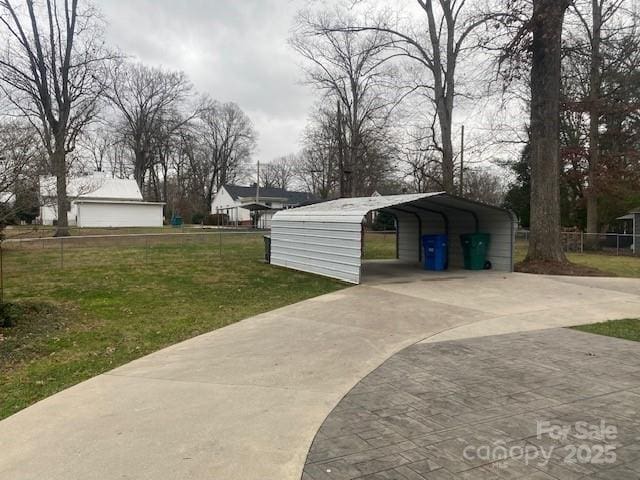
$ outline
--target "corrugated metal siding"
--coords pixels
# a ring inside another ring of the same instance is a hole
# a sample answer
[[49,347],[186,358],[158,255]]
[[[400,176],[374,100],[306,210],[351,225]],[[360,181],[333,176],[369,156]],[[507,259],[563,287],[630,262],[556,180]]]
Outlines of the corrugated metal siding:
[[361,219],[356,222],[343,222],[335,223],[319,221],[294,221],[287,216],[287,220],[277,221],[274,217],[271,233],[272,242],[271,257],[272,264],[340,279],[347,282],[354,283],[360,283],[361,249]]
[[163,208],[162,204],[130,204],[108,203],[79,203],[77,216],[78,220],[78,226],[83,227],[161,227],[163,224]]
[[515,231],[513,227],[513,220],[504,212],[487,210],[489,211],[478,212],[478,216],[480,221],[480,230],[491,234],[491,239],[489,251],[487,259],[491,262],[493,270],[509,272],[513,270],[513,248]]
[[391,211],[396,215],[398,223],[398,259],[404,261],[418,261],[419,257],[419,246],[418,237],[419,235],[417,218],[413,215],[394,210]]

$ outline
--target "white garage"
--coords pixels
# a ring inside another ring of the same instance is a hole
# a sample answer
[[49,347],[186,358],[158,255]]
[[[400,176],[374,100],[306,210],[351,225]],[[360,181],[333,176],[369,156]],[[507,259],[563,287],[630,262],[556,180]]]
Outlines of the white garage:
[[[114,178],[99,172],[90,175],[68,179],[67,185],[67,193],[69,201],[68,220],[70,225],[80,227],[161,227],[163,223],[163,211],[164,203],[156,202],[145,202],[139,187],[135,180]],[[53,225],[58,219],[57,209],[56,179],[52,177],[40,177],[40,222],[44,225]]]
[[418,263],[423,260],[422,234],[445,234],[449,237],[448,256],[448,269],[463,269],[463,252],[459,237],[463,234],[483,232],[490,234],[491,238],[487,259],[493,270],[509,272],[513,270],[513,254],[516,217],[507,210],[438,192],[430,193],[354,198],[345,198],[279,212],[273,217],[271,236],[271,264],[326,276],[357,284],[361,282],[363,243],[363,220],[368,213],[374,211],[385,212],[395,217],[397,229],[397,261]]
[[73,201],[76,206],[76,223],[78,227],[161,227],[163,224],[163,203],[130,201],[81,199]]

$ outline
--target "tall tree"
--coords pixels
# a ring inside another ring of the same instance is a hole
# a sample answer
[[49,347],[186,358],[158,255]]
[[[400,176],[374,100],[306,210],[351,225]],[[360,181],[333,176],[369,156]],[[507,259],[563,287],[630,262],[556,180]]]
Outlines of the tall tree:
[[215,192],[223,185],[236,179],[242,172],[246,165],[250,160],[256,148],[257,135],[251,120],[239,106],[232,102],[223,103],[212,100],[207,100],[200,114],[197,132],[200,143],[200,154],[196,155],[197,149],[187,149],[192,173],[200,178],[203,183],[203,203],[210,208]]
[[[459,79],[458,75],[463,57],[474,47],[473,34],[491,19],[502,16],[500,13],[483,14],[473,14],[473,2],[465,0],[416,0],[418,8],[424,16],[418,27],[413,21],[406,22],[406,15],[399,15],[397,11],[386,9],[371,22],[353,23],[340,23],[332,28],[350,32],[378,32],[386,36],[385,46],[390,58],[407,58],[427,73],[429,78],[419,75],[412,90],[420,90],[431,103],[434,109],[438,132],[433,128],[433,142],[437,147],[441,157],[441,184],[443,189],[452,194],[455,190],[454,182],[455,172],[455,155],[453,143],[453,117]],[[354,3],[366,3],[362,1]]]
[[142,189],[147,174],[151,172],[154,165],[154,149],[159,134],[165,136],[172,133],[196,114],[192,113],[182,116],[180,121],[171,123],[169,127],[165,122],[176,117],[176,111],[183,109],[192,91],[191,84],[183,72],[168,71],[160,68],[154,68],[139,64],[121,63],[115,66],[110,76],[111,85],[108,91],[109,98],[113,105],[121,116],[121,134],[133,154],[133,176]]
[[74,150],[76,141],[84,128],[94,117],[99,99],[103,92],[103,65],[108,56],[105,52],[100,22],[92,8],[80,9],[78,0],[48,0],[44,2],[25,0],[23,7],[17,7],[11,0],[0,0],[0,31],[6,40],[6,46],[0,56],[0,88],[15,110],[26,117],[37,130],[49,155],[50,171],[56,176],[57,216],[56,236],[65,236],[69,234],[67,213],[69,208],[66,189],[68,168],[67,155]]
[[291,183],[295,176],[295,170],[299,161],[298,155],[292,154],[286,156],[280,157],[261,167],[260,178],[262,186],[266,188],[279,188],[285,190],[289,188]]
[[560,125],[561,48],[563,22],[565,13],[570,4],[570,0],[534,0],[530,28],[532,33],[531,100],[531,211],[530,228],[531,232],[527,257],[528,261],[566,262],[561,244],[560,177],[560,149],[559,145]]
[[372,174],[376,170],[384,170],[385,147],[391,144],[389,133],[393,110],[399,99],[400,93],[396,88],[390,89],[395,73],[391,65],[385,63],[388,40],[383,32],[373,31],[360,34],[334,28],[338,15],[325,12],[316,15],[310,13],[300,14],[296,33],[291,40],[292,46],[307,60],[307,75],[310,83],[323,91],[326,111],[329,105],[337,105],[331,113],[335,118],[336,151],[340,196],[366,195]]
[[628,0],[577,0],[569,11],[577,21],[577,27],[570,30],[570,43],[567,53],[576,76],[580,76],[586,90],[581,98],[567,98],[568,108],[576,113],[585,112],[588,116],[587,157],[587,168],[586,183],[583,193],[586,201],[587,219],[587,233],[599,233],[599,224],[598,203],[603,191],[600,179],[602,171],[602,152],[600,138],[600,132],[602,125],[602,118],[607,109],[607,99],[603,97],[603,78],[607,69],[612,63],[605,57],[609,54],[617,55],[619,51],[612,51],[613,46],[626,29],[619,14],[633,19],[635,15],[622,7]]

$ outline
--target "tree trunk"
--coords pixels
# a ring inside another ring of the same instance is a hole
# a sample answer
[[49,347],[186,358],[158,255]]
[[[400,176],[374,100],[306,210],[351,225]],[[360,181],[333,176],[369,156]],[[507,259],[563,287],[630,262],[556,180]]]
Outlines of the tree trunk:
[[70,235],[68,223],[68,214],[69,204],[67,194],[67,186],[66,155],[63,146],[57,146],[51,156],[51,163],[53,167],[56,180],[57,212],[57,223],[54,235],[56,237],[64,237]]
[[[587,233],[599,233],[598,204],[598,189],[599,149],[599,108],[601,75],[600,49],[601,38],[602,16],[600,0],[592,0],[592,15],[593,19],[592,28],[590,72],[589,114],[590,118],[589,133],[589,166],[588,179],[589,185],[586,191],[587,209]],[[594,238],[588,238],[588,243],[593,243]]]
[[561,67],[561,39],[564,14],[569,4],[568,0],[534,0],[533,15],[531,26],[533,34],[531,84],[531,212],[530,238],[527,261],[537,261],[566,262],[561,243],[561,231],[560,190],[559,186],[560,172],[559,132],[560,128],[559,106],[560,102]]
[[439,120],[441,133],[442,149],[442,171],[443,187],[446,192],[451,194],[455,194],[454,179],[454,158],[452,136],[452,128],[451,117],[449,113],[445,108],[441,115],[439,113]]

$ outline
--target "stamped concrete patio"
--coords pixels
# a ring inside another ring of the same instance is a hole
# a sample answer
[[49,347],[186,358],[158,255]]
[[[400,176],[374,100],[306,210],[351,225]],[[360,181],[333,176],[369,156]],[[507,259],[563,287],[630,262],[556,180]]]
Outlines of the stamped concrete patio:
[[[543,331],[414,345],[393,356],[365,378],[346,395],[324,422],[311,446],[302,480],[464,480],[509,479],[550,480],[601,479],[619,480],[640,478],[640,347],[638,343],[563,329],[552,329]],[[564,439],[557,429],[549,431],[552,426],[568,429]],[[592,430],[594,438],[582,439],[584,430]]]

